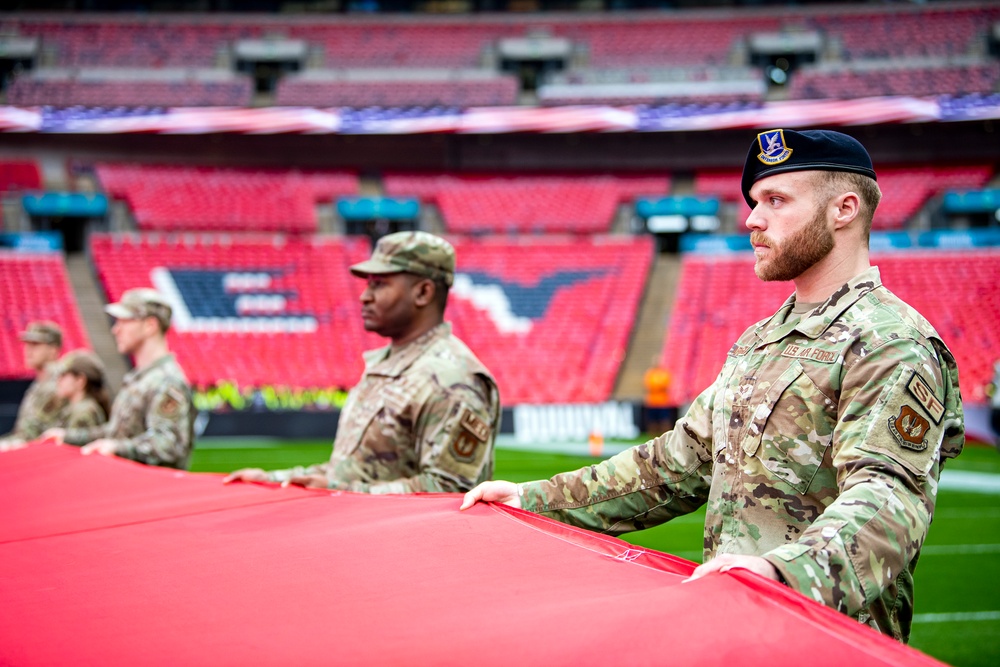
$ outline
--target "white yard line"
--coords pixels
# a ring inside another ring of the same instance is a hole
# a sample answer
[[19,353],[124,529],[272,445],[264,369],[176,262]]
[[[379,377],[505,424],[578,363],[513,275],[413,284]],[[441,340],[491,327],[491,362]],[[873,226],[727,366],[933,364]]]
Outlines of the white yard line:
[[1000,620],[1000,611],[981,611],[979,612],[934,613],[915,614],[913,617],[913,623],[937,623],[958,622],[981,621],[996,621]]

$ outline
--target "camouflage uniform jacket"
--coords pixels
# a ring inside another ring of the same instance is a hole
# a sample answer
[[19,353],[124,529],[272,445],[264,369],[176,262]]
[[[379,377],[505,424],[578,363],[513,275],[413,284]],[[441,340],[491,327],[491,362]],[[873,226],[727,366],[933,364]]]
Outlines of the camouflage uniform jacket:
[[104,424],[107,420],[103,410],[96,400],[86,395],[80,401],[68,403],[61,412],[59,420],[59,425],[67,429],[88,428]]
[[35,439],[48,428],[57,426],[60,412],[65,404],[65,400],[60,398],[56,394],[56,383],[58,379],[57,363],[46,366],[44,377],[38,377],[30,384],[23,397],[17,413],[14,429],[7,437],[30,441]]
[[82,445],[100,438],[108,438],[117,441],[117,455],[147,464],[186,469],[193,443],[194,412],[190,388],[183,372],[172,355],[168,354],[142,369],[134,369],[125,375],[122,388],[114,400],[109,421],[105,424],[90,428],[68,430],[64,439],[67,444]]
[[324,473],[331,488],[371,493],[457,492],[466,490],[492,477],[494,437],[499,428],[500,413],[499,393],[494,378],[463,342],[451,334],[451,324],[443,323],[396,351],[389,346],[365,353],[366,370],[357,386],[352,389],[340,417],[330,462],[318,465],[268,473],[272,481],[283,481],[294,475]]
[[730,350],[720,375],[695,401],[674,430],[590,468],[521,486],[523,507],[575,525],[615,534],[656,525],[707,504],[704,540],[705,561],[722,552],[766,557],[790,587],[902,641],[908,638],[913,608],[913,571],[933,513],[939,473],[944,460],[959,455],[964,442],[964,422],[955,359],[925,319],[881,285],[878,268],[872,267],[835,292],[827,301],[800,317],[792,314],[794,295],[771,317],[748,329]]

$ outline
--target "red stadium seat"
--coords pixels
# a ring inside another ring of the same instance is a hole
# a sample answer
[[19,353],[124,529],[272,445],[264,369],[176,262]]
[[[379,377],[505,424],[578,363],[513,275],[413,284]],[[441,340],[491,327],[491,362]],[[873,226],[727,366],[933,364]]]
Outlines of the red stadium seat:
[[52,320],[64,330],[64,351],[91,347],[61,255],[0,251],[0,302],[3,306],[2,314],[3,326],[0,330],[0,379],[19,379],[32,377],[32,372],[25,368],[22,345],[18,336],[30,322],[37,320]]
[[108,195],[128,201],[142,230],[182,231],[259,231],[314,232],[317,226],[315,207],[319,201],[331,201],[338,197],[358,194],[358,176],[345,172],[317,172],[138,165],[134,164],[97,164],[97,174]]
[[[1000,358],[1000,328],[982,325],[1000,321],[1000,299],[996,298],[996,285],[1000,283],[1000,252],[993,250],[970,251],[901,251],[873,256],[873,263],[879,266],[884,284],[928,319],[951,349],[958,362],[961,389],[964,401],[980,403],[986,401],[985,388],[992,380],[993,363]],[[680,404],[687,403],[712,383],[721,368],[728,349],[748,326],[772,313],[794,290],[792,283],[763,283],[753,276],[753,258],[746,255],[719,257],[690,255],[684,258],[675,310],[671,318],[663,349],[664,364],[671,371],[673,400]]]
[[668,176],[581,176],[470,174],[412,174],[390,173],[384,176],[385,191],[391,196],[414,196],[439,206],[449,231],[456,233],[601,233],[609,230],[619,204],[643,195],[663,195],[669,190],[670,180]]

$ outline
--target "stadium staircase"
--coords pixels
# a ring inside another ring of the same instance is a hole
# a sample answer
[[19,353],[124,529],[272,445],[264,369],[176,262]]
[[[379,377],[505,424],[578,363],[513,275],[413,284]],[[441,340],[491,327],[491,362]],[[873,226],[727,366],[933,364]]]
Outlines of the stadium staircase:
[[648,277],[629,349],[621,368],[613,396],[614,400],[629,401],[641,401],[644,395],[643,375],[660,353],[670,315],[673,309],[680,274],[681,262],[678,255],[657,254]]
[[106,300],[96,280],[93,268],[88,258],[82,253],[67,255],[66,264],[68,276],[83,323],[90,339],[91,347],[105,363],[109,384],[113,392],[117,392],[120,387],[123,376],[129,370],[129,366],[123,356],[118,353],[115,341],[110,331],[110,320],[103,310]]

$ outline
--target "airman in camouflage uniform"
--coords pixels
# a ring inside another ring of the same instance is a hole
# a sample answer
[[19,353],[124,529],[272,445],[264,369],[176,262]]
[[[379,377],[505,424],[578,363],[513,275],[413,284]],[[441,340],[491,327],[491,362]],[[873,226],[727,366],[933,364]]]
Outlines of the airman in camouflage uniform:
[[36,377],[28,387],[19,406],[14,428],[10,433],[0,438],[0,450],[18,446],[24,443],[35,439],[48,428],[56,424],[65,401],[56,396],[56,361],[62,348],[62,330],[56,323],[45,321],[32,322],[19,336],[24,344],[26,362],[36,373]]
[[492,477],[494,436],[499,427],[500,412],[499,395],[494,378],[463,342],[452,335],[450,324],[442,321],[448,286],[452,284],[455,263],[453,247],[444,240],[425,232],[403,232],[386,236],[379,241],[371,259],[351,267],[354,274],[370,281],[361,299],[366,328],[393,339],[391,345],[365,353],[366,370],[357,386],[351,391],[339,421],[331,458],[328,463],[282,471],[239,470],[225,480],[274,481],[370,493],[456,492],[465,490]]
[[64,356],[60,361],[56,370],[56,394],[67,402],[59,416],[58,425],[66,429],[91,428],[106,423],[110,410],[110,401],[104,365],[96,354],[85,350],[75,350]]
[[[462,508],[480,499],[505,502],[588,529],[615,534],[653,526],[707,505],[704,539],[704,561],[692,578],[739,566],[782,581],[794,589],[904,642],[908,638],[913,610],[913,574],[933,513],[940,470],[945,460],[960,454],[964,441],[964,422],[955,359],[926,319],[883,287],[877,267],[865,268],[840,286],[830,285],[822,302],[802,296],[828,276],[831,248],[793,275],[776,279],[796,279],[796,291],[774,315],[749,328],[731,348],[717,381],[698,397],[672,431],[592,467],[512,488],[498,481],[469,493]],[[755,165],[756,151],[752,149],[744,173],[744,193],[754,211],[748,220],[758,259],[757,274],[767,280],[778,261],[797,253],[777,240],[781,206],[796,207],[797,187],[819,178],[817,171],[848,172],[875,182],[867,152],[851,138],[835,133],[785,131],[773,147],[764,141],[774,133],[760,133],[761,155],[787,148],[797,153],[784,170]],[[806,226],[807,235],[788,237],[804,247],[825,236],[840,212]],[[850,238],[837,228],[834,233],[855,262]],[[831,210],[844,210],[842,195]],[[866,243],[871,213],[862,231]],[[867,243],[861,265],[867,267]]]
[[59,430],[54,434],[68,444],[83,445],[83,453],[112,454],[147,464],[185,469],[188,465],[193,442],[194,412],[190,388],[184,373],[167,347],[164,335],[169,326],[172,311],[168,301],[155,290],[142,288],[126,291],[119,302],[108,305],[104,310],[117,319],[113,328],[120,353],[133,355],[136,367],[124,377],[122,387],[113,403],[109,420],[106,424],[84,429]]

